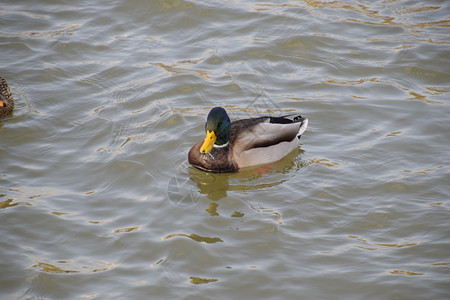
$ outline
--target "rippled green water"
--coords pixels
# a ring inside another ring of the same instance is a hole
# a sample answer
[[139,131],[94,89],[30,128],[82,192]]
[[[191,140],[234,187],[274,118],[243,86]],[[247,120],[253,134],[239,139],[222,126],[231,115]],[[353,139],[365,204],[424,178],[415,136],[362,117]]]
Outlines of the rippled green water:
[[[445,299],[449,297],[450,251],[449,185],[450,13],[449,1],[290,1],[284,2],[232,1],[108,1],[63,3],[48,1],[18,1],[0,5],[0,75],[9,82],[17,105],[13,116],[0,120],[0,299],[9,299],[331,299]],[[295,111],[309,118],[309,126],[298,149],[277,163],[243,170],[234,174],[206,174],[187,165],[189,148],[204,137],[204,123],[211,106],[224,105],[233,119],[267,114],[280,115]]]

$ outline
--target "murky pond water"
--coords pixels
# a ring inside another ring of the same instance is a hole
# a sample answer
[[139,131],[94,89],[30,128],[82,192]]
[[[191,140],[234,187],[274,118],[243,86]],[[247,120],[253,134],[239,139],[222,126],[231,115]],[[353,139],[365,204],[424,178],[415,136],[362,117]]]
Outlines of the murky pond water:
[[[18,1],[3,3],[0,9],[0,75],[8,81],[17,104],[13,115],[0,120],[0,299],[8,299],[368,299],[447,299],[450,294],[450,201],[449,197],[450,133],[450,5],[448,1],[191,1],[183,0],[163,1],[121,0],[64,3],[46,0]],[[280,161],[230,174],[209,174],[190,167],[186,155],[192,145],[204,138],[204,123],[210,108],[221,105],[228,110],[231,119],[298,112],[309,118],[309,128],[302,137],[300,147]]]

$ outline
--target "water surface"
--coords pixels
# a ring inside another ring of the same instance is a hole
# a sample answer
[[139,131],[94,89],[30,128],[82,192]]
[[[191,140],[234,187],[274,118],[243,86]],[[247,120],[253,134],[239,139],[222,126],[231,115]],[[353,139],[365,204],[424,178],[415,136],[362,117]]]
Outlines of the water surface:
[[[182,299],[447,299],[450,294],[449,142],[450,56],[450,5],[445,1],[289,1],[281,3],[254,1],[110,1],[63,3],[46,0],[18,1],[3,3],[0,12],[0,75],[8,81],[17,104],[13,115],[0,121],[0,299]],[[211,107],[224,105],[232,119],[299,112],[309,118],[309,128],[302,138],[300,147],[281,161],[228,174],[208,174],[190,167],[186,160],[189,148],[204,137],[204,122]]]

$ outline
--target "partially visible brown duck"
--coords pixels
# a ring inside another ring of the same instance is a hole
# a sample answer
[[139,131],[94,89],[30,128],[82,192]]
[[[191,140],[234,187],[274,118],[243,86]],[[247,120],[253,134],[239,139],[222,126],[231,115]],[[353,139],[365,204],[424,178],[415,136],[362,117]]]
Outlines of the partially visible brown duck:
[[1,76],[0,79],[0,117],[2,117],[11,114],[12,111],[14,107],[14,101],[7,83]]

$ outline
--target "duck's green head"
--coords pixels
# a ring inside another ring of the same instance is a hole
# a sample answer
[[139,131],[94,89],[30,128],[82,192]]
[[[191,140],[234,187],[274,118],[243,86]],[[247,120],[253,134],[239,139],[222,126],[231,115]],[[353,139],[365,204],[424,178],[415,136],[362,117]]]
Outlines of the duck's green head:
[[227,144],[229,140],[229,134],[231,126],[230,120],[228,115],[224,108],[220,107],[214,107],[208,115],[206,124],[205,125],[206,137],[200,149],[200,152],[205,154],[209,153],[212,149],[214,145],[223,146]]

